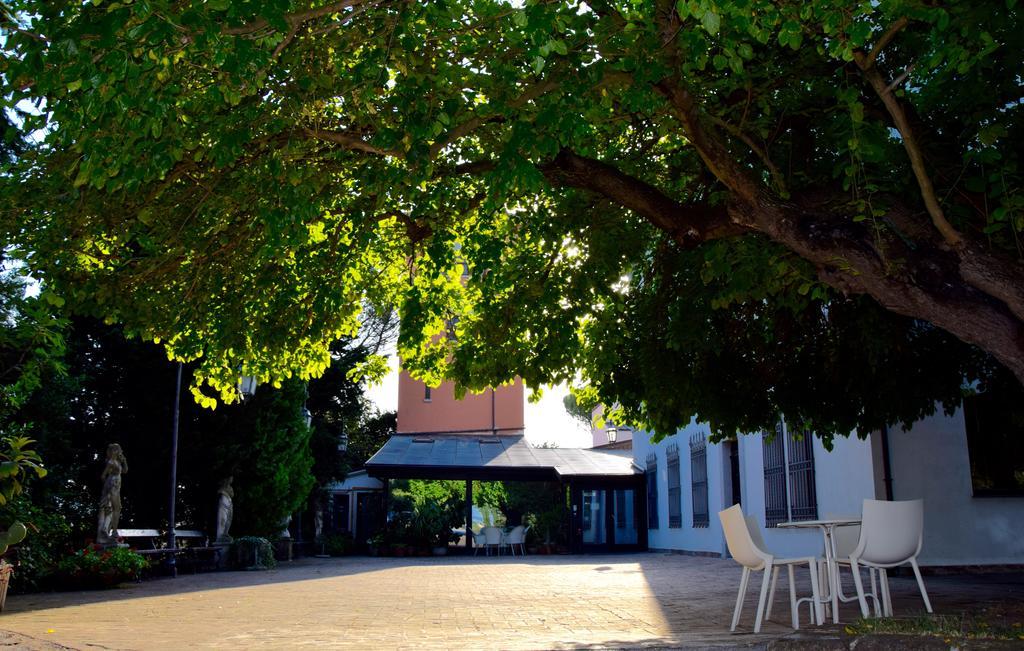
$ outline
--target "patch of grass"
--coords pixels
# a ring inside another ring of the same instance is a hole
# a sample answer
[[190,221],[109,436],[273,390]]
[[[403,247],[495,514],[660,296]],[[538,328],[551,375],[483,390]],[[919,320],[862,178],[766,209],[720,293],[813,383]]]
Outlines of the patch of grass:
[[973,639],[1014,640],[1024,641],[1024,618],[1021,606],[1016,606],[993,606],[980,608],[976,611],[954,615],[921,615],[909,617],[866,619],[861,619],[846,627],[846,632],[851,635],[884,634],[942,637],[945,641]]

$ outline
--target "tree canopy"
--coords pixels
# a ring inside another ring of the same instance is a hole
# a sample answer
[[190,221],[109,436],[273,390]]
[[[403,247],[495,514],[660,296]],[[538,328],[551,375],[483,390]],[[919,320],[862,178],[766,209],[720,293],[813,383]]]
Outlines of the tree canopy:
[[272,382],[316,375],[328,368],[330,342],[355,333],[364,306],[397,306],[403,319],[399,350],[408,369],[431,382],[450,377],[473,390],[520,375],[532,386],[582,377],[586,399],[621,404],[629,417],[665,432],[697,415],[724,432],[764,425],[779,413],[837,432],[910,418],[956,400],[965,381],[1024,381],[1024,265],[1020,262],[1024,204],[1020,181],[1023,32],[1016,2],[681,0],[554,2],[349,0],[137,1],[8,0],[3,13],[3,94],[25,133],[37,134],[0,179],[4,234],[53,298],[164,344],[171,355],[197,363],[195,395],[202,402],[232,398],[239,371]]

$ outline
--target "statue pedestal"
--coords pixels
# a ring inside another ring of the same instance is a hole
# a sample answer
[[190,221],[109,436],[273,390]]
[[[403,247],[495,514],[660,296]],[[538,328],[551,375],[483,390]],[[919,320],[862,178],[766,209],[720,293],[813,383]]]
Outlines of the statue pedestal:
[[230,549],[232,545],[232,541],[228,540],[217,540],[211,546],[218,549],[216,565],[217,570],[225,569],[229,561],[229,557]]
[[293,560],[293,540],[289,538],[274,540],[275,559],[280,562],[289,561]]

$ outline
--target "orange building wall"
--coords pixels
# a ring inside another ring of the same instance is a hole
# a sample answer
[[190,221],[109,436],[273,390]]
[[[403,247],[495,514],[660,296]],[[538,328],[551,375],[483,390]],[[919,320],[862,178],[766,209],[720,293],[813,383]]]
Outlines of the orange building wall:
[[[481,394],[468,393],[461,401],[454,398],[454,386],[450,381],[431,389],[430,401],[425,400],[425,384],[410,377],[407,372],[401,371],[399,378],[399,387],[397,425],[396,429],[399,434],[482,431],[492,430],[492,402],[490,389]],[[517,379],[513,384],[500,387],[494,392],[494,426],[499,432],[524,429],[524,404],[525,396],[523,382]]]

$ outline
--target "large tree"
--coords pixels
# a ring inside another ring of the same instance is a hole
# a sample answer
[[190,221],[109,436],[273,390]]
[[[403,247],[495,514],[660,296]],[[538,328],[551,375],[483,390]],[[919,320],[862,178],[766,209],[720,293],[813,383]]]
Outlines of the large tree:
[[[1024,382],[1024,274],[1019,243],[1024,217],[1019,171],[1023,34],[1017,3],[816,0],[798,3],[640,0],[572,2],[341,0],[100,1],[19,0],[6,3],[3,88],[8,103],[36,101],[22,128],[49,130],[3,178],[5,233],[60,298],[166,344],[173,355],[199,361],[197,399],[204,383],[230,400],[239,369],[267,380],[320,373],[328,366],[330,341],[355,332],[359,310],[368,302],[402,307],[401,351],[408,367],[431,382],[449,376],[474,389],[521,374],[531,385],[583,376],[604,400],[621,398],[664,431],[696,414],[719,421],[741,408],[745,425],[765,421],[775,409],[840,428],[903,418],[957,392],[963,378],[993,378],[991,358]],[[651,393],[617,359],[640,363],[684,361],[683,392],[663,414],[651,414]],[[873,399],[871,378],[887,372],[926,385],[907,399]],[[698,405],[701,368],[717,375],[717,385],[758,399]],[[789,388],[794,373],[802,386],[832,391],[825,402]],[[790,345],[805,353],[799,366],[780,358]],[[645,357],[615,347],[640,339]],[[834,342],[854,331],[868,347]]]

